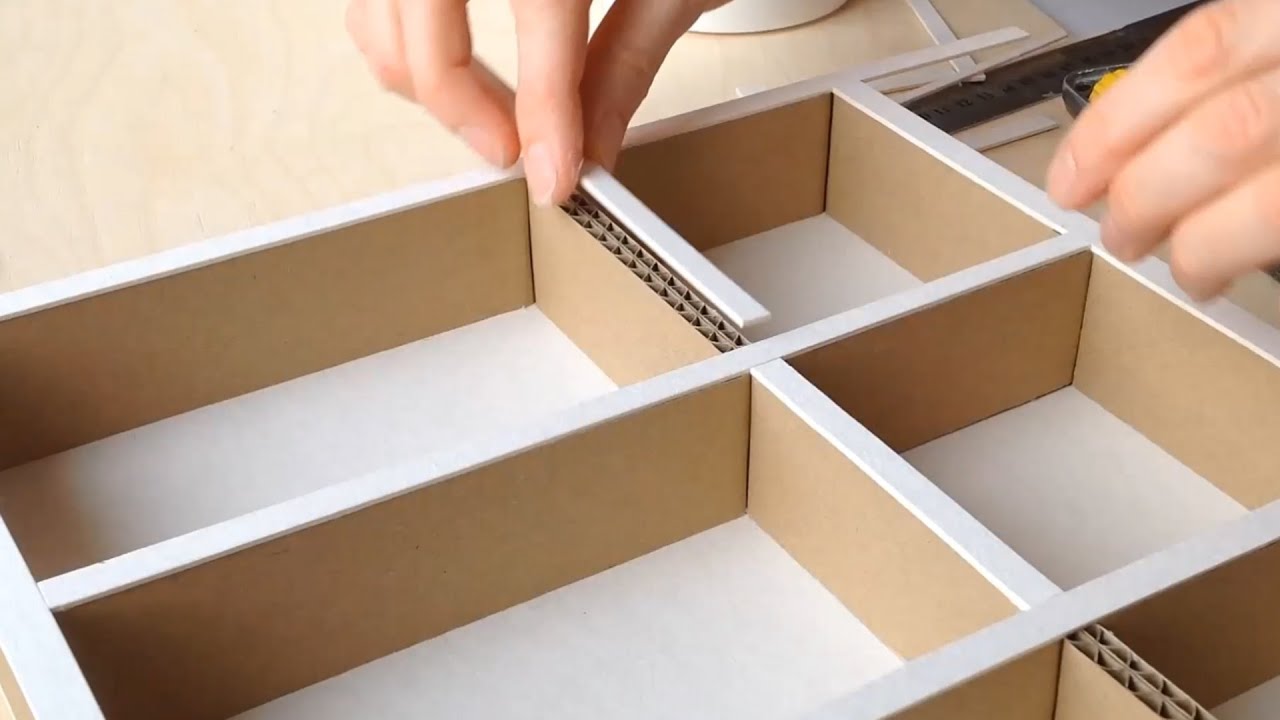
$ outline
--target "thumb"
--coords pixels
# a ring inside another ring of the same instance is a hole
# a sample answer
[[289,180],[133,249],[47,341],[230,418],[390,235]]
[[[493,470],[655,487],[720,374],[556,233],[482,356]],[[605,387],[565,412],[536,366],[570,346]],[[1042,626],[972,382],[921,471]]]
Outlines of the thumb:
[[584,129],[584,155],[608,169],[613,168],[632,118],[647,95],[661,66],[677,40],[688,31],[703,12],[724,4],[729,0],[615,0],[590,41],[581,87]]

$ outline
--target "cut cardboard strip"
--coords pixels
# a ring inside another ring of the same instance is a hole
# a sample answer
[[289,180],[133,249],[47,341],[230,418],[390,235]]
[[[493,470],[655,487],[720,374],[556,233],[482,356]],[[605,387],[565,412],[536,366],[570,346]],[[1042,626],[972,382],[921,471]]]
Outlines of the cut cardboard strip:
[[770,312],[706,259],[701,253],[644,205],[609,172],[599,167],[593,167],[582,173],[581,184],[586,194],[612,217],[627,227],[629,235],[640,238],[648,249],[665,263],[670,272],[678,275],[739,328],[747,328],[769,320]]
[[1031,114],[998,119],[957,134],[957,137],[978,152],[984,152],[1031,137],[1058,129],[1060,124],[1052,118],[1044,115]]
[[943,80],[920,87],[896,98],[899,103],[906,105],[969,78],[1012,62],[1043,49],[1068,36],[1065,31],[1059,30],[1056,32],[1034,37],[1016,45],[1008,51],[995,58],[973,66],[965,73],[957,73],[956,78]]
[[590,196],[575,192],[564,209],[570,217],[600,243],[706,338],[720,351],[727,352],[745,345],[747,341],[738,328],[724,319],[720,311],[702,298],[628,230],[621,225]]
[[1140,657],[1113,633],[1102,626],[1094,624],[1072,635],[1067,641],[1105,671],[1160,717],[1169,720],[1215,720],[1211,713]]
[[[930,0],[908,0],[909,5],[929,35],[935,43],[955,42],[957,38],[947,23]],[[966,55],[953,59],[950,63],[956,72],[966,76],[973,81],[981,81],[985,79],[985,75],[978,73],[974,74],[975,62],[971,57]]]
[[879,92],[888,94],[910,90],[929,84],[947,80],[959,80],[956,72],[946,67],[928,67],[896,74],[868,82],[869,86]]

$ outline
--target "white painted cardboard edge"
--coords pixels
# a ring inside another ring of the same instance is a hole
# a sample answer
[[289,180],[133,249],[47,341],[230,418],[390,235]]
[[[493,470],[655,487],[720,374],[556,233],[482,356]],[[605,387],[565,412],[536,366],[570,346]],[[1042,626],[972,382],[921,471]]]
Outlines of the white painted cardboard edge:
[[630,231],[689,285],[717,308],[732,323],[740,328],[748,328],[771,320],[771,312],[760,303],[664,221],[603,167],[593,164],[585,167],[579,183],[604,210]]
[[1280,500],[1248,514],[1152,554],[1046,601],[1041,605],[997,623],[917,659],[832,702],[805,720],[885,720],[1063,639],[1078,630],[1241,557],[1280,540]]
[[60,611],[158,579],[448,479],[742,375],[767,362],[801,353],[939,304],[1081,252],[1094,252],[1087,238],[1061,236],[811,324],[589,400],[517,430],[479,439],[452,451],[424,457],[346,481],[95,564],[41,581],[39,587],[49,608]]
[[[102,720],[103,716],[78,664],[58,626],[6,525],[0,518],[0,649],[33,716],[39,720]],[[0,698],[0,710],[5,701]]]
[[800,418],[948,545],[1021,611],[1040,604],[1063,591],[983,525],[954,500],[820,390],[784,360],[778,359],[753,369],[752,376],[767,388]]
[[1060,126],[1056,120],[1046,115],[1033,114],[999,119],[956,134],[955,137],[978,152],[984,152],[1047,132],[1057,130]]

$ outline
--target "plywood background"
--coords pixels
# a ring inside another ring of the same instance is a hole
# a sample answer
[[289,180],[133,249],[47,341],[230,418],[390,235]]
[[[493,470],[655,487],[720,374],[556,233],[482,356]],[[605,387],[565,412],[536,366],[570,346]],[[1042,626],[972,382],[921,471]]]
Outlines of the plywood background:
[[[6,138],[5,172],[0,174],[0,213],[6,228],[0,236],[0,291],[477,167],[481,162],[421,110],[380,91],[344,32],[344,0],[263,0],[252,2],[137,0],[86,3],[81,0],[0,3],[0,46],[6,50],[0,81],[6,103],[0,118],[0,136]],[[636,120],[647,121],[730,99],[739,85],[782,85],[931,43],[904,0],[857,0],[828,20],[783,32],[743,37],[687,36],[676,45]],[[1028,0],[935,0],[956,33],[971,34],[1012,24],[1034,33],[1056,26]],[[516,51],[508,0],[472,0],[468,5],[477,53],[508,81],[515,81]]]

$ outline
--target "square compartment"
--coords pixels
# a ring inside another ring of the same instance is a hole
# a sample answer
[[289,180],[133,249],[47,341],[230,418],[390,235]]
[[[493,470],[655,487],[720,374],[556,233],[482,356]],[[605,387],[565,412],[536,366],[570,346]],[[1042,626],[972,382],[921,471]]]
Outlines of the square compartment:
[[840,96],[828,93],[626,148],[613,174],[632,194],[773,314],[770,320],[746,331],[753,340],[767,337],[862,305],[1053,237],[1058,233],[938,158],[885,122]]
[[1273,720],[1280,716],[1280,613],[1280,543],[1270,543],[1151,597],[1101,621],[1148,662],[1220,720]]
[[55,609],[55,615],[108,719],[271,720],[346,718],[501,718],[799,717],[920,655],[1017,613],[1011,602],[782,400],[747,376],[737,376],[636,410],[598,425],[424,481],[376,503],[183,566],[168,574]]
[[644,279],[618,258],[628,247],[607,246],[562,209],[530,210],[523,179],[507,179],[383,214],[346,209],[332,225],[317,229],[312,219],[253,232],[280,238],[266,247],[0,321],[0,382],[6,390],[0,414],[0,510],[37,579],[49,578],[396,463],[500,433],[629,383],[720,354],[715,333],[703,334],[686,317],[703,321],[695,308],[676,309],[659,294],[657,272]]
[[1280,368],[1153,290],[1110,261],[1086,250],[789,358],[789,362],[823,392],[1060,587],[1072,588],[1280,497],[1280,481],[1275,478],[1275,440],[1280,434]]

